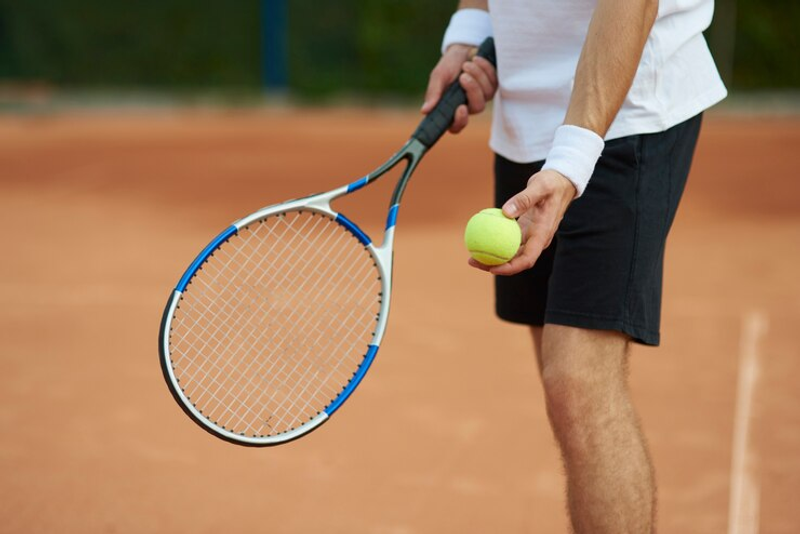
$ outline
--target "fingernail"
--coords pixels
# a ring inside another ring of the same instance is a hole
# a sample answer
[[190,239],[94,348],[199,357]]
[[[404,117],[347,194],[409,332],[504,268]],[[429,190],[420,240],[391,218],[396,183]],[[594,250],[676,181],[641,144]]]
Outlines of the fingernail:
[[511,217],[516,217],[517,215],[517,210],[518,210],[517,206],[513,201],[509,201],[504,205],[502,209],[505,214]]

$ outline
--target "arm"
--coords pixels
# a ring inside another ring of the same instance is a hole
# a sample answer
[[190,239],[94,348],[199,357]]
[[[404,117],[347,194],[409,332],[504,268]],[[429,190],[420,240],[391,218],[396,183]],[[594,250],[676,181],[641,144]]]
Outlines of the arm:
[[656,18],[659,0],[637,0],[633,1],[599,0],[591,21],[588,32],[577,67],[573,91],[564,124],[579,126],[591,130],[603,138],[618,112],[632,84],[646,42]]
[[[468,115],[478,113],[484,110],[487,102],[492,98],[497,87],[497,80],[495,68],[489,62],[482,58],[471,58],[478,47],[461,43],[457,40],[443,51],[442,57],[431,73],[421,112],[425,114],[429,113],[438,101],[444,91],[459,74],[463,70],[459,80],[467,95],[467,105],[459,106],[456,111],[453,123],[450,128],[451,133],[457,133],[467,125]],[[458,10],[469,9],[476,9],[488,12],[488,0],[460,0]]]
[[480,9],[488,12],[488,0],[460,0],[457,9]]
[[[598,0],[577,67],[574,86],[564,124],[580,127],[583,134],[597,138],[600,144],[618,112],[632,84],[646,42],[657,15],[659,0]],[[471,261],[472,265],[499,275],[511,275],[532,267],[543,250],[549,245],[568,206],[578,192],[572,180],[554,168],[548,168],[551,156],[562,147],[554,146],[542,171],[532,176],[525,190],[511,198],[503,207],[504,214],[518,218],[523,231],[523,245],[519,254],[508,263],[488,269]]]

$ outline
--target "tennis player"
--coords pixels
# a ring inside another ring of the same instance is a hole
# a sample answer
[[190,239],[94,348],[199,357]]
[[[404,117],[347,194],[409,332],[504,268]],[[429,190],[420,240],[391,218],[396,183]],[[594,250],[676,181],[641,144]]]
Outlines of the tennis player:
[[[495,152],[495,202],[509,216],[518,217],[523,230],[523,245],[515,259],[491,269],[471,260],[472,265],[495,274],[497,315],[508,321],[530,325],[544,388],[549,419],[561,451],[566,472],[568,511],[576,533],[649,533],[655,529],[656,489],[653,467],[626,382],[630,342],[658,345],[665,241],[681,198],[700,129],[702,112],[727,96],[702,34],[712,19],[714,0],[462,0],[445,33],[442,58],[432,72],[422,111],[430,111],[449,82],[459,75],[469,103],[458,110],[451,131],[456,133],[494,97],[491,149]],[[497,71],[482,58],[469,59],[474,47],[493,34],[497,53]]]

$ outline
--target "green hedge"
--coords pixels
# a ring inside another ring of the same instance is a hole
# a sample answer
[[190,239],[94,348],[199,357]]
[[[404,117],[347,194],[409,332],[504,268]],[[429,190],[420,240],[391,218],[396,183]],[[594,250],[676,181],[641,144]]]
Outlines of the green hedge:
[[[261,91],[260,1],[254,0],[231,2],[201,2],[186,0],[139,0],[127,3],[95,0],[0,0],[0,80],[44,82],[67,88],[112,88]],[[429,69],[436,61],[441,35],[457,0],[288,0],[289,84],[293,95],[319,98],[337,94],[418,95],[423,91]],[[800,3],[796,0],[738,0],[732,82],[735,89],[800,87],[800,62],[797,58]]]
[[289,3],[289,72],[291,88],[303,94],[324,94],[343,89],[370,94],[420,94],[425,88],[428,73],[438,59],[442,33],[456,4],[455,0],[434,2],[421,0],[355,0],[331,2],[315,0],[296,0]]
[[210,87],[257,86],[259,82],[258,17],[257,2],[242,2],[238,10],[229,9],[230,3],[218,2],[199,3],[191,0],[138,0],[131,2],[88,0],[0,0],[0,77],[41,80],[62,86],[119,87]]
[[800,39],[797,35],[800,31],[800,0],[737,0],[737,12],[732,87],[740,89],[781,88],[800,88]]

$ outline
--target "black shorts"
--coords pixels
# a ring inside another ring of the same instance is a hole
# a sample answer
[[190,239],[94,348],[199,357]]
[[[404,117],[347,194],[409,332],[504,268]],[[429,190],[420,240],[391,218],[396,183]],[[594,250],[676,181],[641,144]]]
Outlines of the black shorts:
[[[666,238],[676,213],[689,171],[701,124],[701,114],[661,133],[636,135],[608,141],[584,195],[570,205],[551,245],[544,252],[532,269],[509,277],[495,276],[496,310],[499,317],[512,322],[533,325],[555,324],[623,332],[639,343],[659,345],[663,263]],[[543,162],[524,164],[514,163],[498,155],[495,160],[495,206],[501,207],[507,199],[524,189],[530,176],[540,170]]]

